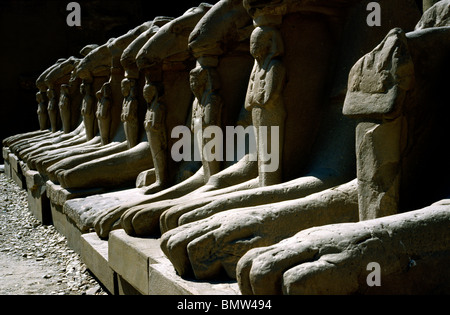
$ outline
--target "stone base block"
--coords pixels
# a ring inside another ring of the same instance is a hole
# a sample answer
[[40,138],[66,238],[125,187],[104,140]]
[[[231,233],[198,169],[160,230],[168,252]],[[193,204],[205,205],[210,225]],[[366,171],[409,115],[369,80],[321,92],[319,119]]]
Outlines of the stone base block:
[[8,158],[10,165],[11,171],[10,169],[11,175],[11,177],[20,188],[24,189],[26,188],[26,184],[25,179],[23,175],[21,165],[20,166],[21,161],[15,154],[11,153],[8,154]]
[[150,262],[150,256],[153,260],[152,263],[156,262],[160,254],[157,249],[157,244],[150,239],[142,238],[137,238],[128,236],[123,229],[112,231],[111,230],[108,242],[109,263],[112,269],[116,271],[120,276],[142,294],[149,294],[149,282],[148,284],[149,271],[148,267]]
[[88,194],[94,194],[100,190],[69,191],[49,180],[46,183],[46,194],[50,201],[50,205],[53,224],[57,230],[67,238],[68,245],[76,252],[80,253],[81,249],[80,238],[82,234],[91,232],[89,227],[79,227],[64,211],[64,205],[66,201],[75,198],[85,196]]
[[11,170],[11,166],[9,160],[9,155],[10,151],[8,147],[2,147],[2,154],[4,162],[4,172],[7,177],[12,178]]
[[[164,260],[159,263],[149,265],[149,295],[241,295],[237,282],[236,281],[216,282],[198,281],[194,279],[188,280],[184,279],[177,275],[170,261],[164,256]],[[154,241],[158,241],[159,246],[159,239]]]
[[80,239],[82,234],[89,231],[80,231],[75,224],[69,220],[63,212],[62,208],[63,209],[61,205],[56,204],[50,200],[50,205],[53,224],[57,231],[66,237],[68,246],[72,249],[77,253],[80,254],[81,250]]
[[120,275],[117,275],[117,295],[142,295],[142,293],[137,290],[127,281]]
[[88,233],[81,235],[80,243],[81,246],[80,255],[83,261],[91,272],[110,294],[117,294],[117,275],[109,265],[108,260],[108,241],[106,241],[99,239],[96,233]]
[[109,264],[114,271],[129,284],[142,294],[151,295],[176,295],[180,294],[189,295],[236,295],[240,294],[236,281],[224,283],[225,282],[217,283],[183,279],[177,275],[172,265],[160,249],[159,243],[159,239],[143,238],[132,237],[126,234],[124,229],[111,231],[108,243],[108,252]]
[[36,218],[43,224],[47,225],[52,224],[52,221],[50,205],[50,201],[46,194],[46,180],[39,172],[32,170],[27,170],[24,175],[26,182],[27,191],[28,199],[28,206],[30,211],[33,215]]

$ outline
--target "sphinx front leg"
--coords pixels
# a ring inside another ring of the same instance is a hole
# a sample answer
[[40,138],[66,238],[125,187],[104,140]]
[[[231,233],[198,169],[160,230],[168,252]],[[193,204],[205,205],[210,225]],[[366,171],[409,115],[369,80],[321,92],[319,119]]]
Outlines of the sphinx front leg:
[[[361,222],[328,225],[311,228],[301,232],[272,246],[254,249],[246,253],[237,265],[237,277],[242,294],[358,294],[370,292],[385,294],[416,294],[433,292],[446,287],[450,276],[447,272],[438,273],[438,277],[430,275],[429,269],[448,265],[450,258],[450,200],[444,200],[423,209]],[[379,278],[381,286],[373,285],[370,275],[372,263],[376,263],[380,268]]]
[[[254,207],[235,209],[219,213],[202,220],[182,225],[163,234],[161,240],[161,248],[171,261],[179,274],[183,276],[193,272],[197,279],[213,278],[224,272],[232,278],[236,277],[236,265],[239,259],[250,249],[276,243],[295,234],[299,231],[314,226],[338,222],[355,222],[358,218],[356,180],[349,183],[299,199]],[[283,229],[278,228],[283,225]]]

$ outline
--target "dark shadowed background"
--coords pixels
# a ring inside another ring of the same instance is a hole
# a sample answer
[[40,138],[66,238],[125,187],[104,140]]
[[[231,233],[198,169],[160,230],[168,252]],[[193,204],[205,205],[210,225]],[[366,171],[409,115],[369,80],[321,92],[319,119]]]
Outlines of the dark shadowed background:
[[[38,76],[58,59],[73,56],[81,57],[78,52],[87,44],[104,44],[109,38],[120,36],[137,25],[161,15],[176,17],[181,15],[191,7],[199,5],[202,1],[182,0],[157,0],[77,0],[81,7],[81,27],[69,27],[66,22],[67,15],[71,12],[66,10],[67,5],[72,0],[0,0],[0,100],[0,141],[8,136],[24,132],[38,130],[39,126],[36,112],[37,108],[35,97],[36,91],[35,82]],[[217,0],[203,2],[214,4]],[[0,154],[0,164],[4,163]]]

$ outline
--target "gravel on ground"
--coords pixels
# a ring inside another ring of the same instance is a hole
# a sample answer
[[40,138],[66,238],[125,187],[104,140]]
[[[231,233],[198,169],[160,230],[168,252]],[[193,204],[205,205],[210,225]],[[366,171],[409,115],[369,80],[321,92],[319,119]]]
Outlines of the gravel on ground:
[[42,225],[28,210],[27,192],[16,185],[14,181],[0,172],[0,295],[106,295],[106,292],[89,271],[78,254],[69,248],[65,237],[58,232],[53,225]]

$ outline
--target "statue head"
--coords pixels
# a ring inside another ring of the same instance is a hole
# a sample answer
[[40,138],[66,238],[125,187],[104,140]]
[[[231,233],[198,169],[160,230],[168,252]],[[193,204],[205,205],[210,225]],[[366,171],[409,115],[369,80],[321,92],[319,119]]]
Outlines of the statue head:
[[284,46],[282,38],[280,32],[276,28],[269,26],[260,26],[255,28],[251,35],[250,40],[250,52],[254,58],[258,61],[264,60],[268,58],[272,59],[283,54],[284,52]]
[[86,83],[82,82],[80,85],[80,92],[82,95],[86,95],[87,92]]
[[74,57],[70,57],[59,63],[48,72],[44,80],[45,84],[50,87],[51,86],[58,86],[68,83],[72,72],[77,66],[80,62],[80,59]]
[[40,91],[36,93],[36,100],[39,104],[45,102],[44,94]]
[[406,92],[412,88],[414,81],[414,67],[411,55],[409,51],[406,36],[403,30],[396,28],[389,32],[382,42],[369,53],[362,57],[352,68],[349,74],[348,85],[348,89],[343,109],[343,114],[352,117],[369,117],[374,118],[389,117],[393,118],[399,115]]
[[44,92],[40,91],[36,93],[36,100],[38,103],[38,107],[37,111],[40,130],[44,130],[47,129],[48,121],[48,114],[46,104],[46,96]]
[[75,80],[78,78],[91,81],[93,77],[98,76],[109,76],[110,72],[111,64],[111,53],[108,48],[108,43],[114,39],[110,39],[107,43],[97,47],[93,49],[80,61],[72,72],[71,80]]
[[150,83],[146,83],[143,89],[143,96],[145,100],[148,104],[151,104],[155,97],[157,97],[157,93],[158,94],[156,86]]
[[125,76],[129,78],[139,78],[139,73],[138,68],[136,62],[136,57],[140,50],[145,44],[160,28],[161,26],[174,19],[170,17],[160,16],[155,18],[152,22],[150,27],[142,33],[135,39],[124,49],[120,59],[120,62],[125,71]]
[[46,81],[45,81],[48,74],[61,63],[67,59],[58,59],[57,62],[48,68],[40,75],[36,81],[36,86],[40,91],[45,93],[45,92],[47,89]]
[[193,93],[195,95],[197,99],[201,99],[202,95],[204,92],[206,87],[207,81],[207,73],[206,69],[200,66],[197,66],[197,67],[191,70],[190,73],[190,86]]
[[[214,5],[201,19],[194,28],[189,37],[189,47],[195,57],[198,59],[199,56],[212,55],[216,56],[221,55],[227,51],[235,49],[242,41],[248,40],[250,34],[253,29],[253,21],[242,4],[242,0],[221,0]],[[246,48],[248,52],[248,47],[244,47]]]
[[84,57],[88,54],[93,50],[97,48],[100,45],[94,44],[90,44],[85,46],[80,50],[80,54]]
[[212,6],[208,4],[203,3],[196,7],[192,8],[187,11],[181,16],[167,23],[159,29],[157,33],[153,35],[149,41],[143,46],[136,57],[136,63],[141,70],[156,64],[161,63],[165,60],[170,61],[185,61],[190,58],[188,43],[189,36],[192,31],[198,22]]
[[95,93],[97,94],[95,94],[98,101],[100,102],[103,96],[103,91],[101,88],[100,90]]
[[60,93],[62,94],[64,94],[68,95],[69,93],[70,86],[67,84],[62,84],[60,87]]
[[195,68],[191,70],[190,75],[190,83],[191,89],[195,96],[200,100],[205,91],[217,91],[220,87],[220,78],[217,71],[212,67],[203,66],[200,64]]
[[139,35],[147,30],[151,27],[152,23],[150,20],[150,22],[146,22],[130,30],[126,33],[108,42],[107,46],[111,54],[112,59],[111,62],[111,66],[114,68],[122,68],[121,59],[122,55],[124,51]]
[[130,95],[130,91],[132,86],[134,82],[134,80],[131,80],[127,78],[124,78],[121,82],[121,88],[122,94],[124,97],[128,97]]
[[46,93],[49,100],[55,98],[55,93],[54,89],[49,88]]

